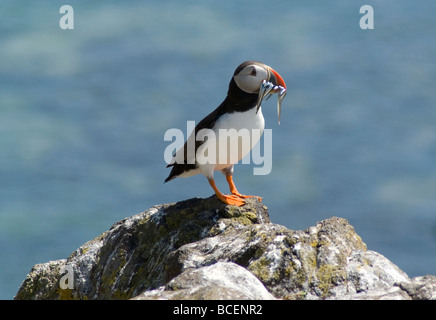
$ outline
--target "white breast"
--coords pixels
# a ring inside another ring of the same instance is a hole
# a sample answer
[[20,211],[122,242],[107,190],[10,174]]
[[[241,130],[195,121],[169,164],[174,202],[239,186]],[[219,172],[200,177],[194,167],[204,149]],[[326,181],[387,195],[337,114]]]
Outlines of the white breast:
[[260,107],[256,114],[256,109],[254,108],[245,112],[236,112],[223,115],[218,119],[213,128],[215,135],[215,139],[210,139],[202,145],[203,150],[208,149],[208,160],[211,160],[210,153],[214,146],[216,149],[214,161],[207,162],[200,158],[202,153],[197,153],[197,161],[201,170],[206,176],[210,176],[216,170],[221,170],[230,166],[236,163],[248,154],[258,141],[263,133],[265,121]]
[[261,106],[256,114],[256,108],[254,108],[244,112],[235,112],[226,114],[220,117],[216,123],[215,122],[214,130],[221,129],[229,129],[233,128],[237,130],[246,129],[250,130],[255,129],[261,130],[263,132],[265,124]]

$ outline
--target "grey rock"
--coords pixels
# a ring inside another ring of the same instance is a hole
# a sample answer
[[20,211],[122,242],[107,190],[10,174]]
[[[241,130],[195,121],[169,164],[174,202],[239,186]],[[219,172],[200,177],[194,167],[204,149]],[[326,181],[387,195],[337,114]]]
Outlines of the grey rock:
[[275,299],[258,279],[246,269],[234,263],[228,262],[218,262],[210,266],[203,267],[196,269],[188,269],[173,279],[166,285],[154,290],[146,291],[133,299],[139,300],[154,299],[165,299],[206,300],[271,300]]
[[422,276],[413,278],[412,277],[411,281],[405,281],[398,284],[399,287],[406,292],[412,299],[417,300],[436,300],[436,276],[431,275]]
[[393,287],[388,289],[384,288],[376,289],[367,291],[363,291],[359,293],[345,295],[332,299],[351,300],[413,300],[406,292],[402,290],[398,287]]
[[[109,230],[83,245],[74,252],[62,263],[72,268],[74,275],[74,289],[60,289],[59,282],[61,276],[57,262],[36,265],[25,279],[14,299],[129,299],[146,290],[158,288],[179,274],[176,266],[167,263],[169,254],[184,244],[195,242],[206,237],[212,237],[225,231],[241,229],[248,225],[270,222],[267,210],[259,201],[251,200],[244,207],[227,206],[214,196],[207,199],[191,199],[172,204],[154,206],[146,211],[115,223]],[[42,276],[49,287],[42,287],[38,281]],[[54,270],[51,273],[45,270]]]
[[66,259],[63,259],[55,261],[50,261],[46,263],[34,265],[23,282],[15,298],[19,300],[31,299],[34,300],[43,300],[52,297],[62,298],[62,294],[58,291],[60,287],[59,282],[61,278],[61,268],[66,265]]
[[[250,198],[244,207],[226,206],[213,196],[206,199],[192,199],[172,204],[159,205],[114,224],[108,231],[81,246],[66,259],[35,265],[18,290],[16,299],[255,299],[434,299],[436,295],[436,277],[428,276],[411,279],[389,260],[380,254],[370,250],[345,219],[334,217],[324,220],[305,230],[292,230],[270,222],[267,208],[255,198]],[[73,289],[60,288],[61,268],[68,266],[75,276]]]

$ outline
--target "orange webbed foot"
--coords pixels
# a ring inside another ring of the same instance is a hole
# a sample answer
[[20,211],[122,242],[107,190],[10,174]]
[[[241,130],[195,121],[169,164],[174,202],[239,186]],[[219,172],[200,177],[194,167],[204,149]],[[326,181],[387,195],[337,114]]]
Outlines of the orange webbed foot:
[[224,203],[230,205],[242,206],[246,203],[245,202],[242,198],[235,195],[227,195],[220,192],[216,186],[215,182],[213,178],[209,178],[211,179],[208,179],[209,183],[215,192],[216,196]]
[[227,181],[230,189],[230,192],[234,195],[241,198],[242,199],[246,198],[255,197],[260,201],[262,201],[262,198],[257,196],[251,195],[244,195],[238,192],[238,191],[233,181],[232,175],[227,175],[226,178]]
[[261,203],[262,199],[262,198],[258,196],[252,195],[245,195],[241,194],[237,191],[233,191],[235,192],[232,192],[232,194],[238,197],[243,199],[248,198],[254,197],[258,199]]
[[236,195],[217,194],[217,197],[223,202],[229,205],[243,206],[245,203],[245,201],[240,197],[239,197]]

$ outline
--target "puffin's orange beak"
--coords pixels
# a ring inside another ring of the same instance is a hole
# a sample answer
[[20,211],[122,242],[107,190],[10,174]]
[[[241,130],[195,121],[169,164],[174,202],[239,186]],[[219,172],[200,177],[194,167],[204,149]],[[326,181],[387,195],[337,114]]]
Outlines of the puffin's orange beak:
[[277,83],[275,83],[275,85],[283,87],[285,89],[286,89],[286,85],[283,79],[274,69],[270,68],[270,70],[273,74],[275,78]]

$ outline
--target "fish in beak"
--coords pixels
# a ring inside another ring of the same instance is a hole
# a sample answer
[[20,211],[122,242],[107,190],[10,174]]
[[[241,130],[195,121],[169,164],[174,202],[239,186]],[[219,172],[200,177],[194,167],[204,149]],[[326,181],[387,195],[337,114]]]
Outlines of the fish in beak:
[[269,67],[268,66],[269,76],[268,80],[264,80],[261,85],[259,91],[258,100],[256,110],[257,113],[264,98],[265,100],[269,99],[274,93],[278,93],[277,111],[278,113],[278,122],[280,125],[281,108],[281,104],[287,92],[286,85],[283,79],[276,71]]

